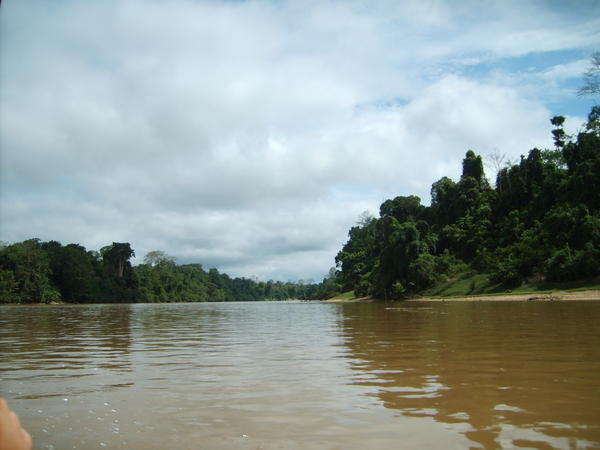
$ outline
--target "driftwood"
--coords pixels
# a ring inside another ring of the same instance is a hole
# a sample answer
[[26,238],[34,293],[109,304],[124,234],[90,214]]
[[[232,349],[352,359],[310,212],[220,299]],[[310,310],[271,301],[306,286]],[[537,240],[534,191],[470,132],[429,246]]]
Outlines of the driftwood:
[[527,300],[531,301],[536,300],[549,301],[558,300],[559,298],[558,296],[551,294],[547,294],[545,295],[541,295],[529,297]]

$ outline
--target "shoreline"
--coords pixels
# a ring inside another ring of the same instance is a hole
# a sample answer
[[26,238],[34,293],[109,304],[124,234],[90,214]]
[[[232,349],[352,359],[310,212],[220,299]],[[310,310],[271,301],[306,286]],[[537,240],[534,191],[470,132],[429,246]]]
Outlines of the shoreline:
[[[459,301],[469,302],[480,301],[600,301],[600,290],[586,290],[582,291],[562,291],[538,293],[513,293],[481,295],[458,297],[418,297],[399,300],[394,300],[400,302],[436,302]],[[381,302],[385,300],[368,297],[363,297],[352,299],[335,299],[323,300],[323,302],[330,303],[348,303]]]
[[[600,301],[600,290],[593,289],[577,291],[558,291],[522,293],[505,293],[450,297],[416,297],[393,300],[388,300],[388,302],[448,302],[452,301],[465,302],[488,301],[588,301]],[[307,300],[303,299],[283,300],[283,302],[290,301],[331,303],[364,303],[387,302],[383,299],[366,296],[357,298],[334,298],[322,300]],[[0,303],[0,305],[9,306],[57,306],[78,305],[121,304],[119,303],[73,303],[52,301],[48,303]],[[173,302],[150,302],[149,304],[158,304],[171,303]]]

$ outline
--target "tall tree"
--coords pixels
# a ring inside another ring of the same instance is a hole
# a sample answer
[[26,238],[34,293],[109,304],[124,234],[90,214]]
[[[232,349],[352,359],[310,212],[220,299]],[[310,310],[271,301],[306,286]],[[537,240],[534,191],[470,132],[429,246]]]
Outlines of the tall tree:
[[590,66],[587,71],[583,75],[583,86],[580,87],[577,93],[579,96],[590,95],[596,95],[600,94],[600,52],[596,52],[591,56]]
[[155,266],[169,264],[175,264],[175,258],[166,254],[164,251],[156,250],[148,252],[144,258],[144,263],[151,266]]
[[469,177],[473,178],[480,184],[485,182],[483,163],[481,156],[475,154],[472,150],[468,150],[463,161],[463,170],[462,177],[463,179]]
[[129,243],[121,243],[113,242],[112,246],[108,246],[101,249],[102,263],[102,294],[105,301],[118,302],[136,302],[143,299],[139,288],[139,279],[136,271],[133,270],[130,260],[135,254]]
[[103,260],[107,266],[112,268],[114,270],[114,274],[119,278],[123,278],[126,266],[129,262],[130,258],[135,256],[135,252],[131,247],[129,243],[121,243],[113,242],[112,246],[104,247],[102,251]]

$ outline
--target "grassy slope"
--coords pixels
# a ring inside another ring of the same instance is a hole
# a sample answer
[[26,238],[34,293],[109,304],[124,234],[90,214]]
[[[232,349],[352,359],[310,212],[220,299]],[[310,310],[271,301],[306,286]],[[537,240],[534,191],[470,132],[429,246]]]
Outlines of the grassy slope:
[[[423,292],[420,296],[435,298],[445,298],[490,295],[506,295],[507,293],[520,294],[539,294],[559,291],[600,290],[600,278],[585,281],[558,283],[544,282],[530,282],[514,288],[508,289],[504,286],[494,284],[490,282],[487,274],[477,274],[470,271],[466,271],[451,279],[440,283],[433,287]],[[328,300],[357,300],[353,290],[336,295]]]
[[355,294],[354,296],[354,291],[350,291],[342,293],[336,295],[329,300],[349,300],[356,299]]
[[429,297],[462,297],[472,295],[490,294],[489,295],[510,293],[519,294],[542,293],[557,291],[596,290],[600,290],[600,279],[572,282],[548,282],[544,281],[536,282],[527,282],[516,288],[508,289],[504,286],[494,284],[489,281],[488,275],[484,274],[476,274],[472,272],[464,272],[458,276],[437,285],[423,292],[422,295]]

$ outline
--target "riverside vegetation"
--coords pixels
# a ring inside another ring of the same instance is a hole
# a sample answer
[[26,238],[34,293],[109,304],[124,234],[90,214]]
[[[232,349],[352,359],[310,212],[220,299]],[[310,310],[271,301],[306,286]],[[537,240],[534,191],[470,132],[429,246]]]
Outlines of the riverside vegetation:
[[326,297],[334,294],[322,291],[326,283],[317,284],[313,283],[269,281],[261,282],[245,278],[232,278],[214,268],[207,271],[199,264],[178,265],[173,258],[160,251],[149,252],[141,265],[133,266],[129,260],[136,254],[129,243],[114,243],[97,251],[87,251],[83,246],[76,244],[63,245],[56,241],[42,242],[38,238],[25,241],[3,246],[0,250],[0,303],[47,303],[58,302],[83,303],[177,302],[283,300],[294,298],[301,299]]
[[[491,161],[498,170],[493,189],[485,176],[481,157],[469,149],[463,161],[462,176],[457,183],[445,176],[431,185],[431,206],[423,206],[417,196],[397,197],[381,204],[378,218],[365,214],[349,232],[349,240],[335,258],[339,270],[336,280],[340,290],[351,296],[370,295],[387,299],[420,295],[459,296],[515,290],[524,291],[570,288],[600,288],[600,125],[600,106],[596,103],[589,113],[587,122],[576,136],[567,135],[563,128],[565,117],[557,115],[551,119],[555,148],[543,150],[535,148],[517,162],[504,163],[502,155],[492,155]],[[600,94],[600,51],[592,55],[590,67],[583,75],[583,84],[577,92],[578,96],[596,96]]]
[[[57,241],[43,242],[36,239],[0,246],[0,303],[79,302],[239,301],[330,298],[344,292],[346,296],[371,296],[388,299],[419,295],[460,295],[521,289],[538,290],[545,287],[578,286],[598,288],[600,271],[600,106],[591,109],[585,128],[572,137],[563,130],[564,116],[551,118],[555,148],[543,150],[534,148],[518,162],[499,167],[493,189],[486,178],[481,157],[469,149],[462,163],[462,175],[458,183],[445,176],[431,185],[431,206],[423,206],[418,196],[399,196],[381,203],[378,219],[366,213],[349,232],[349,239],[335,259],[337,265],[321,283],[261,282],[245,278],[232,278],[213,268],[206,272],[200,264],[177,265],[174,259],[160,250],[147,253],[143,264],[133,267],[129,261],[135,254],[129,243],[114,243],[97,251],[89,251],[77,244],[63,245]],[[578,95],[600,95],[600,52],[596,52]],[[500,154],[491,159],[499,166],[504,162]]]
[[545,150],[535,148],[517,162],[499,169],[494,189],[485,177],[482,158],[469,149],[464,158],[462,176],[457,183],[445,176],[431,185],[431,206],[423,206],[417,196],[401,196],[382,202],[378,219],[365,213],[349,232],[349,239],[336,257],[337,271],[333,269],[321,283],[258,281],[246,278],[232,278],[214,268],[207,271],[199,264],[179,265],[161,250],[147,253],[143,264],[132,266],[130,260],[135,254],[129,243],[114,243],[97,251],[89,251],[77,244],[63,245],[55,241],[44,242],[34,239],[2,246],[0,250],[0,303],[69,302],[85,303],[98,302],[240,301],[330,298],[342,292],[353,291],[353,295],[392,299],[423,294],[462,294],[506,291],[523,285],[534,290],[550,283],[577,283],[581,286],[594,285],[600,272],[600,106],[594,106],[583,129],[574,138],[563,131],[564,117],[558,116],[552,119],[555,149]]
[[453,291],[458,294],[507,291],[524,285],[531,289],[547,286],[594,286],[600,271],[600,106],[593,106],[584,129],[575,136],[568,136],[563,129],[564,117],[558,116],[551,119],[555,148],[544,150],[534,148],[517,163],[508,164],[498,171],[494,189],[485,177],[482,158],[471,151],[467,152],[462,164],[462,175],[458,183],[446,177],[434,182],[431,189],[431,206],[423,206],[417,196],[401,196],[386,201],[381,205],[378,218],[363,215],[356,226],[350,229],[348,241],[336,257],[339,270],[336,280],[343,291],[353,290],[356,296],[368,295],[390,299],[423,294],[450,293],[452,285],[461,287]]

